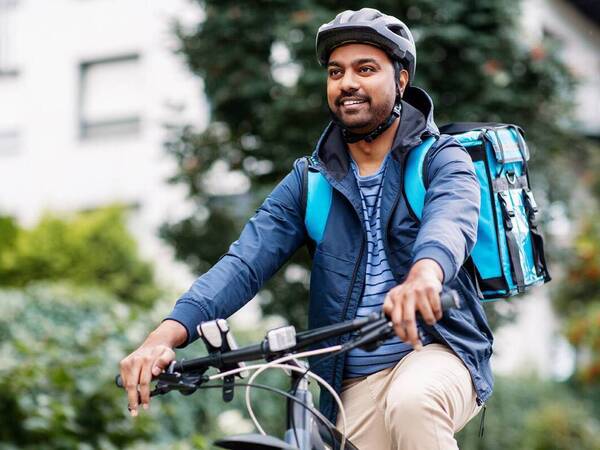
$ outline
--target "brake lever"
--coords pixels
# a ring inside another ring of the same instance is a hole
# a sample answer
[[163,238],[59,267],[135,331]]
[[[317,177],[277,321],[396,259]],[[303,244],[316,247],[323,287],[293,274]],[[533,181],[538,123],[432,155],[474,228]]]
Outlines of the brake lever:
[[199,375],[182,377],[179,373],[163,373],[157,377],[158,381],[154,389],[150,392],[150,396],[162,395],[174,390],[178,391],[183,395],[190,395],[196,391],[202,383],[208,381],[208,377],[204,376],[203,374]]

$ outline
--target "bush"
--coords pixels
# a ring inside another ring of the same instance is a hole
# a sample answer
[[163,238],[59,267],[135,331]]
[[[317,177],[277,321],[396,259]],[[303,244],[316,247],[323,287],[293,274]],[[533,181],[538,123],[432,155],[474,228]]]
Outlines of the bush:
[[133,422],[128,417],[125,397],[114,386],[114,375],[129,339],[140,333],[129,328],[128,323],[134,319],[128,307],[98,291],[76,289],[58,285],[36,285],[25,289],[0,291],[3,313],[0,317],[0,424],[0,447],[25,449],[122,448],[127,444],[148,436],[153,421],[147,416]]
[[33,281],[48,280],[69,281],[76,285],[100,286],[108,292],[117,296],[121,301],[150,307],[160,292],[155,283],[151,265],[140,259],[136,244],[126,227],[126,213],[123,207],[113,206],[92,211],[77,213],[65,219],[46,213],[35,227],[28,229],[19,228],[11,218],[0,216],[0,231],[2,238],[0,246],[0,286],[22,287]]
[[481,415],[473,419],[456,437],[462,450],[492,450],[509,449],[538,450],[565,449],[594,450],[598,448],[598,441],[592,432],[598,428],[598,423],[591,411],[567,384],[532,379],[497,377],[494,394],[488,403],[485,421],[485,430],[483,439],[478,437]]
[[600,430],[597,423],[590,417],[589,412],[582,405],[571,400],[566,402],[550,402],[543,405],[529,414],[525,424],[525,435],[522,449],[543,450],[549,449],[558,450],[575,450],[596,449],[600,448]]

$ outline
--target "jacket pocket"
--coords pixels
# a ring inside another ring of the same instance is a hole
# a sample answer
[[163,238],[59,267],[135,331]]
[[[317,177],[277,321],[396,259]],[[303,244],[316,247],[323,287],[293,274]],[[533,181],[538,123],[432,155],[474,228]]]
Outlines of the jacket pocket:
[[343,302],[348,291],[355,263],[324,252],[318,248],[314,256],[311,274],[311,291],[314,293],[312,297],[319,297],[328,298],[330,301],[334,299],[338,302]]

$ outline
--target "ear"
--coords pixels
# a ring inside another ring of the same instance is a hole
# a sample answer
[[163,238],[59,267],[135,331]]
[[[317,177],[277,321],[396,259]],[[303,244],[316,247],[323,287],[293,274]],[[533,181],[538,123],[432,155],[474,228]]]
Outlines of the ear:
[[408,70],[402,69],[399,74],[398,84],[400,92],[400,95],[403,96],[405,90],[408,85],[409,79],[409,75],[407,71]]

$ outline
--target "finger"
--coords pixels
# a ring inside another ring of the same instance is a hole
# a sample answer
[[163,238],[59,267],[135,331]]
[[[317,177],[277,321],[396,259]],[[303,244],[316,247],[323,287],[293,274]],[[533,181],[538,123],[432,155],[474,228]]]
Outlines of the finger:
[[412,345],[415,350],[419,350],[422,346],[418,336],[416,321],[416,310],[415,312],[416,305],[414,294],[407,294],[406,299],[404,303],[403,314],[403,324],[406,331],[407,338],[406,340]]
[[403,295],[402,291],[394,291],[391,296],[393,303],[393,308],[390,315],[390,318],[393,324],[394,331],[398,335],[400,339],[405,340],[406,338],[406,334],[402,323],[403,319]]
[[135,417],[139,414],[137,410],[139,401],[139,396],[138,387],[140,371],[140,363],[135,360],[129,364],[129,369],[122,373],[122,376],[128,399],[128,406],[131,416]]
[[139,382],[139,393],[141,402],[144,409],[148,409],[150,400],[150,384],[152,377],[152,368],[154,365],[154,360],[145,360],[145,361],[141,368]]
[[441,305],[441,301],[440,294],[439,290],[433,287],[429,287],[427,290],[427,294],[432,311],[436,319],[436,321],[441,319],[443,316],[443,310]]
[[417,308],[420,313],[422,318],[427,324],[432,325],[437,321],[431,307],[429,299],[425,291],[421,291],[416,294],[417,298]]
[[391,298],[391,293],[394,291],[389,291],[386,295],[384,299],[384,304],[383,302],[382,310],[385,316],[386,316],[391,319],[391,313],[393,309],[394,304]]

